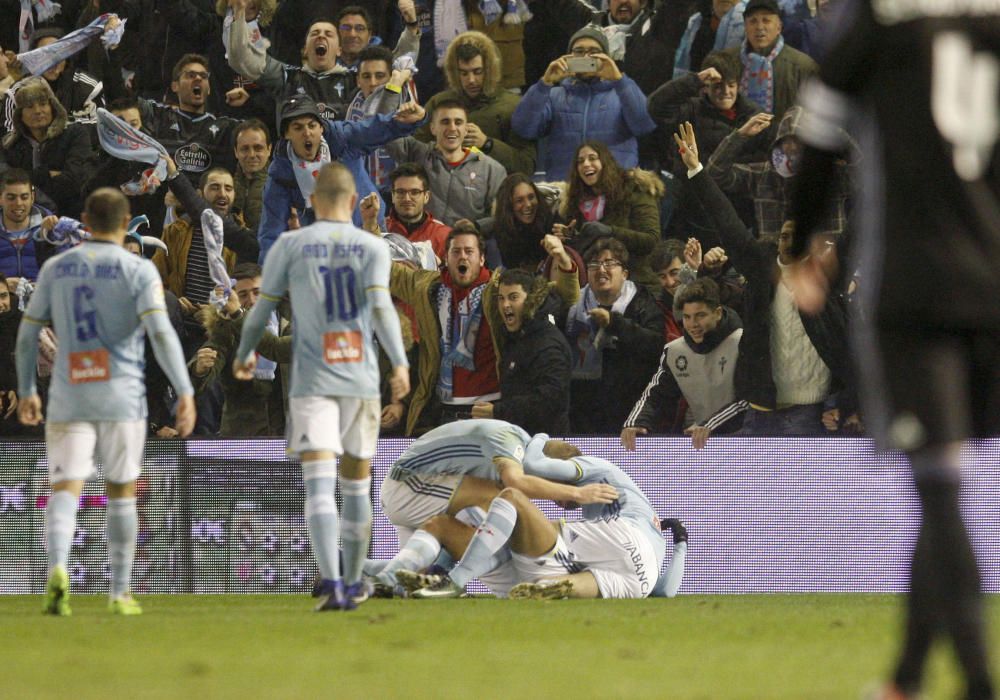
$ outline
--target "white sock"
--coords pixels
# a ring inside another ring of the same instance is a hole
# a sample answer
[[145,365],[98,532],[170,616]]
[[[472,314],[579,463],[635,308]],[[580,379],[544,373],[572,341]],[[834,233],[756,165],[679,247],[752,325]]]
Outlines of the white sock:
[[419,528],[411,536],[406,544],[396,556],[382,568],[382,571],[375,577],[381,582],[391,586],[397,583],[395,572],[401,569],[419,571],[433,564],[441,550],[441,546],[437,539],[425,530]]
[[109,498],[107,512],[107,531],[108,553],[112,577],[110,592],[111,597],[116,597],[129,592],[138,530],[138,520],[135,497],[129,498]]
[[474,578],[489,571],[493,557],[509,540],[517,521],[517,512],[515,506],[505,499],[498,497],[493,499],[484,521],[477,529],[458,565],[450,571],[449,576],[457,585],[464,587]]
[[68,569],[68,560],[76,525],[76,519],[79,497],[68,491],[63,490],[53,492],[49,498],[46,509],[46,536],[49,570],[58,565]]
[[312,548],[321,577],[328,580],[336,580],[340,578],[340,565],[337,544],[339,526],[335,495],[336,480],[332,478],[306,478],[304,481],[306,494],[305,513]]
[[344,560],[344,569],[343,576],[345,584],[349,585],[360,581],[364,561],[367,555],[371,538],[372,510],[370,495],[371,477],[356,480],[340,477],[340,484],[343,501],[343,511],[341,519],[341,537]]

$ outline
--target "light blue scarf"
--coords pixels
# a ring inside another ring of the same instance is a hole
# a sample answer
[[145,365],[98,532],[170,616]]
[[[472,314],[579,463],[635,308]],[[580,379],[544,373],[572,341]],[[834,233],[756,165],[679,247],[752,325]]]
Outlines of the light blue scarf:
[[773,113],[774,105],[774,81],[773,62],[784,46],[784,39],[780,34],[774,48],[766,57],[749,51],[749,42],[744,42],[741,52],[741,60],[744,67],[739,91],[746,97],[757,104],[767,113]]
[[[567,332],[573,352],[572,379],[595,380],[602,378],[603,351],[608,348],[614,348],[618,339],[604,328],[599,328],[588,313],[599,305],[589,283],[582,291],[580,300],[570,309],[567,321]],[[625,280],[621,291],[611,308],[611,313],[623,314],[637,292],[637,287],[631,280]]]
[[437,305],[441,331],[441,365],[437,389],[439,398],[444,402],[450,402],[453,397],[453,369],[455,365],[471,371],[475,369],[474,356],[476,342],[482,319],[482,298],[486,285],[481,284],[474,288],[458,305],[457,314],[452,311],[452,299],[453,291],[449,285],[441,284],[437,296]]

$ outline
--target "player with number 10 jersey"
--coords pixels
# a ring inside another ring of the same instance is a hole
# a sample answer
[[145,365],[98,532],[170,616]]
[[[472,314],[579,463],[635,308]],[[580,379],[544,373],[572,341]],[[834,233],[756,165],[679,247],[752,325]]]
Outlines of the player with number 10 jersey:
[[368,293],[376,289],[388,291],[390,260],[387,246],[378,238],[359,230],[347,223],[322,221],[292,232],[283,233],[269,253],[261,285],[261,298],[277,302],[289,289],[293,308],[293,345],[290,396],[341,396],[373,399],[381,395],[377,353],[371,351],[374,307]]

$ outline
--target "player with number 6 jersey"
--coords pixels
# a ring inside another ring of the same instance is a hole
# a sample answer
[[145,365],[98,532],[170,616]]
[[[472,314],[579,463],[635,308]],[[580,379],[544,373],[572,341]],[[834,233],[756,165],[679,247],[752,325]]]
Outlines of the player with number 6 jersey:
[[182,438],[191,433],[195,418],[194,398],[179,341],[167,317],[162,284],[152,262],[130,253],[122,246],[130,217],[128,200],[116,189],[101,188],[87,198],[83,216],[92,233],[92,239],[48,260],[41,270],[38,283],[19,328],[16,351],[19,394],[18,416],[22,423],[35,426],[42,421],[41,401],[37,393],[35,364],[40,330],[50,319],[59,344],[51,387],[45,433],[51,494],[46,505],[45,528],[49,573],[44,608],[45,613],[62,616],[70,615],[68,565],[80,496],[85,481],[93,475],[98,456],[102,464],[107,496],[107,543],[111,574],[109,610],[114,614],[137,615],[142,610],[129,591],[137,534],[136,481],[141,472],[146,430],[145,358],[143,328],[147,331],[156,357],[179,397],[175,427]]

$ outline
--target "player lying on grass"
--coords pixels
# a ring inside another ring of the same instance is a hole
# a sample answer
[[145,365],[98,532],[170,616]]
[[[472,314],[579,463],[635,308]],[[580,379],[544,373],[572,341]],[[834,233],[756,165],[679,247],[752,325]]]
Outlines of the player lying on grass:
[[[518,489],[506,488],[494,498],[481,524],[475,529],[459,518],[438,515],[424,526],[426,531],[439,537],[448,552],[462,558],[447,576],[430,577],[407,570],[396,571],[400,583],[409,588],[415,583],[428,584],[412,593],[415,598],[458,597],[472,578],[478,578],[499,595],[524,598],[540,597],[619,598],[645,597],[653,594],[674,596],[681,583],[686,552],[686,532],[676,519],[663,522],[673,530],[675,549],[669,572],[657,580],[664,555],[659,522],[651,504],[631,478],[615,465],[597,457],[583,456],[575,446],[540,434],[529,442],[524,461],[525,468],[537,476],[582,485],[603,484],[614,488],[619,496],[609,504],[583,504],[583,520],[568,523],[551,521]],[[556,501],[572,510],[582,505],[570,501]]]
[[[423,554],[431,548],[441,549],[436,538],[420,528],[438,515],[454,516],[467,508],[477,507],[488,509],[502,487],[514,488],[531,498],[591,504],[611,504],[619,495],[613,487],[600,483],[577,485],[554,482],[525,473],[522,461],[531,436],[518,426],[502,421],[490,419],[473,419],[443,425],[427,433],[412,443],[394,464],[381,486],[381,503],[386,516],[396,528],[401,546],[411,545],[410,550]],[[392,572],[400,568],[413,568],[408,552],[402,552],[386,568],[383,582],[393,584]]]

